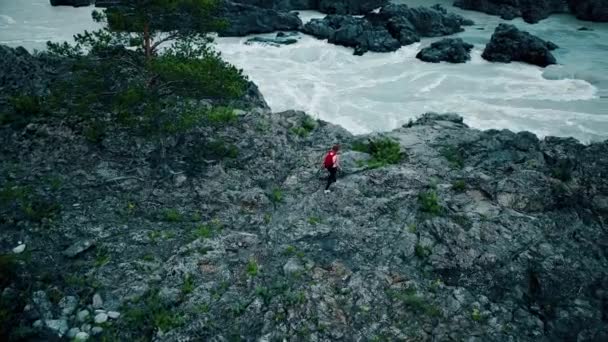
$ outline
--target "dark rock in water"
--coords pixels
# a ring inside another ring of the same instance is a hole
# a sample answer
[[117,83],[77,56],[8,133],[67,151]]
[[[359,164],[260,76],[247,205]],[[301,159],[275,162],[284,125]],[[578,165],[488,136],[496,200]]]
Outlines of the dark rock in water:
[[53,6],[71,6],[76,7],[87,6],[91,5],[94,1],[95,0],[50,0],[50,4]]
[[593,31],[593,29],[586,27],[582,27],[578,28],[578,31]]
[[465,42],[459,38],[448,38],[450,39],[445,39],[432,43],[430,46],[423,49],[418,53],[416,57],[421,60],[427,62],[438,63],[442,61],[453,63],[464,63],[470,59],[470,52],[474,46],[471,44]]
[[564,13],[568,12],[568,6],[564,0],[544,0],[540,1],[530,0],[457,0],[453,5],[464,9],[480,11],[486,13],[500,16],[504,19],[510,20],[521,16],[526,22],[535,23],[545,18],[554,13]]
[[297,30],[301,28],[302,23],[297,14],[291,13],[280,12],[270,9],[266,9],[250,5],[231,2],[223,2],[220,11],[222,17],[228,22],[228,27],[219,33],[222,36],[242,36],[250,34],[273,32],[279,30]]
[[587,20],[601,22],[608,22],[608,0],[568,0],[569,5],[571,10],[575,16],[579,19],[583,20]]
[[454,6],[460,7],[464,9],[480,11],[486,13],[494,15],[498,15],[505,19],[509,20],[518,17],[522,17],[526,22],[535,23],[546,18],[552,14],[563,13],[572,13],[582,20],[601,21],[608,21],[608,1],[604,0],[520,0],[456,0]]
[[282,45],[289,45],[297,43],[298,39],[292,37],[297,37],[297,35],[288,35],[280,31],[274,38],[262,37],[254,37],[247,40],[244,44],[249,45],[255,43],[260,43],[278,47]]
[[506,24],[500,24],[496,29],[490,41],[487,45],[482,55],[483,58],[489,61],[507,63],[514,61],[519,61],[544,67],[552,64],[556,64],[556,60],[550,51],[559,48],[555,43],[545,41],[524,31],[518,30],[515,26]]
[[404,45],[408,45],[420,41],[420,37],[434,37],[447,35],[463,31],[462,25],[468,25],[472,22],[454,14],[448,14],[443,8],[409,8],[405,5],[389,5],[384,7],[377,13],[370,13],[361,18],[337,15],[329,15],[322,19],[314,19],[304,25],[303,32],[322,39],[327,39],[331,43],[356,48],[355,54],[360,55],[367,51],[384,52],[393,51]]
[[319,0],[317,10],[324,13],[333,14],[364,14],[368,13],[373,10],[385,5],[390,2],[387,0]]
[[329,15],[322,19],[314,19],[305,25],[304,32],[319,38],[326,39],[331,43],[356,48],[358,56],[368,51],[381,52],[386,52],[398,50],[401,44],[394,38],[384,26],[380,25],[375,25],[366,19],[340,15]]

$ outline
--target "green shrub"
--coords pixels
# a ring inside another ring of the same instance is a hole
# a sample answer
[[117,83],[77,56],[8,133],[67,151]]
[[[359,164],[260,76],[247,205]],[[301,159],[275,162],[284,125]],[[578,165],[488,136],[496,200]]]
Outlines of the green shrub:
[[237,120],[237,116],[235,112],[232,108],[226,107],[215,107],[208,111],[207,115],[207,119],[211,124],[220,126],[226,124],[235,122]]
[[466,184],[464,180],[457,180],[452,183],[452,189],[457,192],[460,193],[465,192],[466,190]]
[[317,122],[309,116],[307,115],[301,121],[299,126],[296,126],[291,128],[291,132],[301,137],[305,137],[309,135],[317,126]]
[[99,121],[93,121],[83,129],[83,135],[88,142],[95,143],[100,143],[106,135],[106,125]]
[[181,314],[172,312],[169,306],[162,300],[158,297],[158,290],[152,290],[147,293],[136,303],[131,304],[131,306],[123,308],[125,324],[126,322],[132,330],[150,339],[155,335],[157,330],[167,332],[184,324],[184,318]]
[[190,274],[187,274],[184,279],[183,284],[182,282],[181,292],[183,295],[187,295],[193,292],[194,288],[194,282]]
[[463,215],[454,215],[456,216],[452,216],[452,220],[466,230],[468,230],[472,227],[472,223],[470,219]]
[[226,143],[222,140],[217,140],[210,142],[207,146],[208,151],[208,155],[214,159],[233,158],[231,159],[237,158],[238,154],[238,149],[235,145]]
[[477,322],[481,321],[482,317],[482,315],[479,309],[475,308],[472,311],[471,316],[472,320],[476,322]]
[[172,208],[168,209],[165,209],[162,215],[163,220],[167,222],[180,222],[184,219],[183,218],[182,214],[176,209]]
[[457,147],[453,146],[448,146],[441,149],[440,154],[447,159],[450,164],[454,167],[459,169],[463,168],[464,164],[464,157],[463,157],[461,152]]
[[246,267],[246,272],[249,276],[254,277],[258,275],[259,271],[259,267],[257,263],[254,259],[250,259]]
[[401,150],[399,143],[391,138],[385,137],[386,138],[369,139],[367,143],[360,141],[353,143],[352,148],[353,150],[371,154],[371,158],[368,162],[368,166],[372,168],[377,168],[386,166],[392,164],[397,164],[404,159],[405,155]]
[[572,178],[572,162],[569,160],[561,160],[551,167],[550,171],[552,177],[560,180],[564,182],[569,182]]
[[303,128],[309,132],[313,131],[317,126],[317,124],[316,120],[315,120],[309,116],[306,116],[302,121],[301,125],[302,127]]
[[0,287],[4,288],[7,285],[14,279],[16,275],[17,261],[17,257],[13,254],[0,254]]
[[46,219],[53,219],[59,214],[61,207],[54,199],[36,192],[30,186],[19,186],[8,182],[3,188],[0,188],[0,222],[7,221],[27,221],[39,223]]
[[441,207],[438,202],[438,197],[435,191],[431,190],[430,191],[422,192],[420,193],[418,198],[420,206],[420,211],[428,213],[434,215],[439,215],[441,212]]
[[308,223],[312,225],[316,225],[322,222],[320,218],[312,216],[310,217],[309,217],[307,221],[308,221]]
[[428,257],[432,254],[432,250],[431,247],[427,246],[424,246],[418,243],[415,246],[415,254],[418,258],[423,259],[427,258]]
[[205,239],[209,238],[213,235],[213,231],[211,227],[207,225],[204,225],[200,224],[202,225],[197,225],[193,233],[194,233],[194,237],[197,238]]
[[21,95],[17,96],[9,97],[9,103],[12,110],[0,116],[0,125],[7,124],[13,124],[19,127],[25,127],[33,118],[44,114],[44,102],[41,97],[30,95]]
[[274,187],[271,192],[269,197],[270,197],[271,202],[275,204],[280,203],[283,201],[283,194],[281,189],[277,187]]

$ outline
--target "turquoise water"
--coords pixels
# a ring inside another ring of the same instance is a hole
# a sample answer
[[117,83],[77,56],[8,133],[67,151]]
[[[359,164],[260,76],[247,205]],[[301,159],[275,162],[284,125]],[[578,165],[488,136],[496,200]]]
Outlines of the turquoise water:
[[[540,135],[572,136],[584,142],[608,139],[608,24],[584,22],[567,15],[554,16],[535,25],[529,25],[519,19],[509,22],[542,38],[554,41],[562,48],[554,52],[560,64],[544,69],[520,63],[502,64],[485,62],[480,56],[495,27],[504,20],[480,13],[453,8],[450,1],[432,1],[475,21],[476,25],[456,35],[475,45],[471,62],[460,65],[423,63],[415,58],[417,51],[438,39],[424,39],[421,43],[404,47],[396,52],[383,54],[369,53],[362,57],[353,56],[351,49],[331,45],[311,37],[302,36],[298,44],[277,48],[258,44],[244,45],[245,38],[219,38],[216,45],[226,59],[240,67],[258,85],[273,110],[302,109],[317,117],[339,124],[356,133],[390,130],[427,111],[456,112],[463,115],[467,124],[477,128],[507,128],[515,131],[528,130]],[[46,0],[0,0],[0,43],[13,46],[22,45],[29,49],[42,49],[46,40],[67,40],[75,33],[96,27],[90,20],[91,8],[51,8]],[[301,12],[303,20],[323,15],[313,12]],[[428,4],[425,0],[403,1],[409,5]],[[582,25],[594,31],[577,31]]]

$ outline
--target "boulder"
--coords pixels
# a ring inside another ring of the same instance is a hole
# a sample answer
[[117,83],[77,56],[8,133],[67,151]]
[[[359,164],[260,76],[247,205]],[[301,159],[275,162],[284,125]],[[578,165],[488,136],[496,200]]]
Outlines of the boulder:
[[251,5],[227,1],[222,3],[220,10],[220,16],[224,18],[228,23],[227,27],[218,34],[221,36],[242,36],[259,33],[267,33],[282,30],[290,31],[301,29],[302,23],[297,14],[291,13],[279,12],[275,10],[262,8]]
[[448,38],[450,39],[445,39],[432,43],[430,46],[423,49],[418,53],[416,57],[421,60],[427,62],[438,63],[442,61],[453,63],[464,63],[470,59],[470,52],[474,46],[471,44],[465,42],[459,38]]
[[550,51],[558,48],[554,43],[545,41],[524,31],[518,30],[515,26],[507,24],[499,24],[486,47],[482,55],[483,58],[489,61],[496,62],[508,63],[512,61],[519,61],[544,67],[552,64],[556,64],[556,60]]

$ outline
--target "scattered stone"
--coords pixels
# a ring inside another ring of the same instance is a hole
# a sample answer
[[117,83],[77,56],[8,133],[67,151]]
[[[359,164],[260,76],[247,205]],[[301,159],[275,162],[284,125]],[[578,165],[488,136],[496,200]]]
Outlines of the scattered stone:
[[37,311],[41,318],[46,319],[52,319],[52,306],[45,291],[37,291],[33,293],[32,300]]
[[13,253],[18,254],[19,254],[25,251],[26,245],[27,244],[20,243],[19,245],[12,249]]
[[91,335],[94,336],[101,334],[103,332],[103,328],[98,326],[91,328]]
[[81,326],[81,331],[89,333],[90,332],[92,327],[91,324],[86,323]]
[[75,336],[79,333],[80,333],[80,329],[77,327],[76,327],[69,329],[69,330],[66,335],[66,336],[71,339],[76,337]]
[[59,303],[60,308],[62,308],[62,315],[67,316],[71,315],[76,309],[78,305],[78,300],[76,297],[72,296],[67,296],[63,298],[62,298]]
[[470,59],[470,52],[474,47],[472,44],[466,43],[460,38],[448,38],[450,39],[445,39],[432,43],[430,46],[423,49],[417,54],[416,58],[426,62],[438,63],[442,61],[453,63],[464,63]]
[[556,49],[557,45],[543,40],[524,31],[518,30],[515,26],[506,24],[499,24],[486,47],[482,55],[483,58],[489,61],[496,62],[509,63],[512,61],[519,61],[544,67],[557,63],[555,58],[550,51]]
[[69,328],[68,323],[66,319],[59,319],[57,320],[45,320],[44,325],[48,328],[56,333],[59,337],[63,337],[65,335]]
[[108,315],[104,313],[100,313],[95,316],[94,321],[97,324],[101,324],[107,322],[108,318]]
[[86,332],[79,332],[75,337],[75,341],[79,342],[82,341],[87,341],[89,338],[89,334]]
[[94,242],[89,240],[80,240],[82,241],[78,241],[73,244],[63,252],[64,255],[69,258],[73,258],[77,256],[83,252],[89,249],[94,246]]
[[119,318],[121,314],[119,312],[113,311],[109,311],[107,314],[110,319],[115,319]]
[[97,293],[96,292],[93,296],[92,301],[92,306],[94,309],[98,309],[102,307],[103,307],[103,301],[101,296]]
[[86,310],[82,310],[77,313],[77,319],[79,322],[83,322],[87,320],[88,319],[90,315],[89,311],[85,309]]
[[297,258],[290,258],[287,262],[283,267],[283,272],[284,270],[285,275],[290,275],[299,274],[303,272],[304,268],[301,264]]
[[43,324],[42,320],[36,320],[32,325],[33,327],[37,329],[42,328]]

